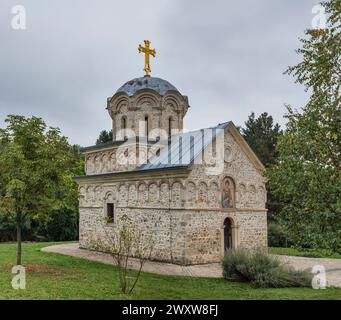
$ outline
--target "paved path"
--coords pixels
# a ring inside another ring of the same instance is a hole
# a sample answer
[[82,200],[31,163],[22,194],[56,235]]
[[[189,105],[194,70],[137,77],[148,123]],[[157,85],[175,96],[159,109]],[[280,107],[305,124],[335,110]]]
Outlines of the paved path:
[[[147,261],[143,268],[143,272],[148,272],[167,275],[189,276],[196,277],[212,277],[217,278],[222,277],[222,271],[220,263],[203,264],[199,265],[183,266],[174,264],[151,261]],[[327,259],[299,257],[279,255],[276,255],[280,260],[296,269],[302,270],[307,269],[311,270],[313,266],[318,265],[324,266],[326,270],[327,280],[329,286],[334,286],[341,287],[341,259]],[[115,264],[110,254],[87,250],[79,248],[78,243],[73,243],[71,244],[65,244],[49,246],[42,249],[42,251],[47,252],[58,253],[86,259],[107,264],[113,265]],[[139,265],[138,260],[132,258],[130,261],[129,267],[133,269],[138,269]]]
[[[217,278],[222,277],[222,271],[219,263],[186,266],[182,266],[174,264],[151,261],[146,261],[143,267],[143,271],[146,272],[168,275],[190,276],[197,277],[213,277]],[[79,248],[78,243],[73,243],[71,244],[65,244],[49,246],[41,249],[45,252],[50,252],[63,254],[86,259],[111,265],[115,265],[115,262],[110,254],[88,250]],[[131,258],[130,261],[129,268],[135,269],[139,269],[139,263],[137,259]]]

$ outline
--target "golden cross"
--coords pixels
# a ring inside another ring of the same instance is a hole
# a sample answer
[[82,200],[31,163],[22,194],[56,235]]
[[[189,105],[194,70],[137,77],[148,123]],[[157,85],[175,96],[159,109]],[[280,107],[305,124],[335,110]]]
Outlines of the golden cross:
[[141,52],[145,53],[145,66],[144,70],[146,74],[144,75],[149,76],[150,72],[151,72],[150,63],[150,56],[151,54],[154,58],[156,55],[156,50],[154,49],[150,49],[150,41],[148,40],[144,40],[145,46],[139,45],[138,50],[140,54]]

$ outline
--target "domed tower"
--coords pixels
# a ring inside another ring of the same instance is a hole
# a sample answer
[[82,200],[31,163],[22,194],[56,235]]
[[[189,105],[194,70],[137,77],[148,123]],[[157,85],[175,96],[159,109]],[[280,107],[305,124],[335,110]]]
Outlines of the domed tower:
[[151,141],[158,137],[164,138],[175,132],[183,129],[183,119],[189,107],[188,102],[188,98],[180,93],[177,88],[167,81],[160,78],[148,76],[133,79],[127,82],[117,90],[115,94],[110,98],[108,98],[107,109],[112,119],[113,140],[121,140],[126,137],[135,136],[147,136]]

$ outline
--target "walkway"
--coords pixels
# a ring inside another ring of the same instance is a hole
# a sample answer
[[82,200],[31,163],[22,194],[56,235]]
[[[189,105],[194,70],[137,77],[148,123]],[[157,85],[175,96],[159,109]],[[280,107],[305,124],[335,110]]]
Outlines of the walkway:
[[[203,264],[199,265],[183,266],[174,264],[151,261],[148,261],[144,264],[143,271],[148,272],[166,275],[172,275],[198,277],[212,277],[217,278],[222,277],[222,271],[220,263]],[[341,287],[341,259],[308,258],[304,257],[287,256],[281,255],[275,255],[285,263],[299,270],[309,269],[311,270],[313,266],[320,265],[325,267],[326,271],[328,285],[331,286]],[[49,246],[42,249],[43,252],[49,252],[62,254],[86,259],[106,264],[115,265],[114,261],[110,254],[87,250],[79,248],[78,243],[72,243],[70,244],[65,244]],[[130,261],[129,268],[135,269],[139,268],[138,260],[131,258]]]

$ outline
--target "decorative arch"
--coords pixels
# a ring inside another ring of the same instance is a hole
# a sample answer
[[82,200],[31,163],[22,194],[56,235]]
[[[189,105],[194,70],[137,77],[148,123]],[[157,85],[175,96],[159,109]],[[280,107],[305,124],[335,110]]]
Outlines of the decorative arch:
[[122,113],[124,111],[128,110],[130,107],[130,102],[129,97],[126,93],[122,92],[120,92],[116,94],[108,101],[108,111],[112,119],[114,120],[116,114]]
[[197,192],[196,184],[192,181],[188,181],[186,185],[186,200],[189,204],[193,205],[196,202],[197,196],[196,194]]
[[183,186],[181,181],[176,180],[176,181],[173,182],[171,186],[171,196],[172,202],[175,207],[181,207],[182,205],[182,194]]
[[201,181],[198,186],[198,199],[199,203],[203,204],[207,203],[207,197],[208,189],[207,184],[203,181]]
[[259,186],[258,189],[259,204],[264,207],[266,202],[267,201],[266,196],[265,188],[263,186]]
[[172,111],[179,112],[181,103],[180,103],[179,99],[174,95],[172,94],[168,94],[164,97],[163,102],[163,108],[166,109],[167,109],[168,106]]
[[251,185],[250,184],[248,189],[249,199],[249,203],[251,204],[255,204],[256,202],[256,192],[257,194],[256,187],[252,184]]
[[219,203],[219,188],[218,183],[213,181],[213,182],[210,183],[209,192],[209,202],[212,207],[217,207]]
[[137,201],[137,192],[136,185],[133,183],[128,185],[128,205],[135,206]]
[[135,107],[140,109],[141,110],[143,105],[147,105],[152,108],[158,106],[158,100],[154,93],[149,93],[143,92],[145,93],[141,93],[136,96],[135,105]]
[[149,184],[148,189],[148,197],[149,203],[154,204],[158,203],[159,199],[159,194],[158,185],[154,182],[153,182]]
[[138,201],[141,206],[146,205],[148,201],[148,190],[147,186],[145,182],[143,182],[138,184]]
[[102,165],[101,156],[98,154],[97,154],[94,159],[94,171],[95,173],[99,173],[101,171]]
[[113,191],[107,191],[104,196],[104,200],[108,201],[109,200],[114,200],[116,199],[115,195]]
[[245,207],[247,203],[247,192],[246,187],[244,183],[240,183],[238,187],[238,200],[237,200],[240,207]]
[[109,171],[109,156],[105,153],[104,153],[101,158],[101,172],[105,173]]
[[160,201],[163,206],[167,206],[169,205],[170,197],[170,187],[168,181],[161,181],[160,184],[160,191],[159,195]]

